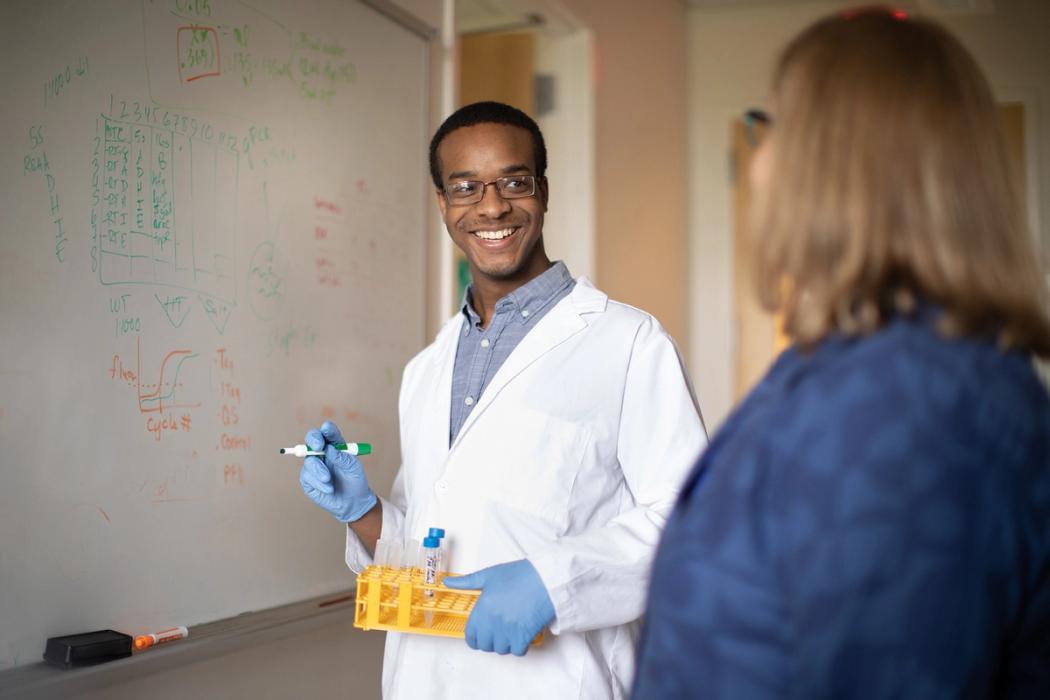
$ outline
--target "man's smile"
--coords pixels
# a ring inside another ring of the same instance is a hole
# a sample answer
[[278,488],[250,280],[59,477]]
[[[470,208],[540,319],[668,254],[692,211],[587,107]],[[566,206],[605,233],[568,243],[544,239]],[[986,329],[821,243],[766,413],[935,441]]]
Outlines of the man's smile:
[[499,229],[478,229],[470,231],[476,237],[488,241],[501,241],[520,231],[521,227],[506,227]]

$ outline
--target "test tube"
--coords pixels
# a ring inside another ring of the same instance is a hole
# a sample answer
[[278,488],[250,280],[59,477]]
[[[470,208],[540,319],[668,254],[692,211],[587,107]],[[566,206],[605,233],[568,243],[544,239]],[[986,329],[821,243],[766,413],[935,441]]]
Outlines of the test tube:
[[448,565],[448,557],[446,553],[446,548],[445,544],[442,540],[445,536],[445,530],[441,528],[430,527],[428,533],[427,537],[437,538],[439,541],[439,546],[440,550],[439,555],[439,568],[437,574],[440,579],[444,570],[441,568]]
[[379,568],[384,568],[388,566],[389,552],[389,543],[385,540],[380,539],[376,543],[375,552],[373,558],[373,564]]
[[[440,539],[436,537],[425,537],[420,552],[421,557],[420,566],[423,572],[423,582],[427,585],[435,585],[437,581],[437,574],[440,567],[441,552],[440,547]],[[432,612],[428,610],[424,614],[426,625],[431,626],[433,621]],[[434,599],[434,591],[427,589],[423,591],[425,598]]]
[[422,562],[419,558],[420,548],[420,544],[419,540],[411,539],[406,539],[404,543],[403,558],[403,564],[406,568],[415,567],[422,568]]
[[401,568],[402,554],[402,549],[401,542],[397,540],[393,540],[388,543],[387,554],[387,566],[390,568],[395,570]]

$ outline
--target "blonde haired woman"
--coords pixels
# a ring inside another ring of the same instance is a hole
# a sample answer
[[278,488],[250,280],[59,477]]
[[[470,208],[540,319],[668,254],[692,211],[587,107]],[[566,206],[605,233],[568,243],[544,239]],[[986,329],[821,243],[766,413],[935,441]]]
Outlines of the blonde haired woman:
[[969,54],[940,26],[884,9],[866,9],[824,19],[802,33],[784,51],[774,77],[772,126],[756,162],[759,295],[769,310],[782,312],[795,343],[727,421],[693,471],[667,527],[655,561],[634,698],[721,697],[729,698],[1050,697],[1050,403],[1032,368],[1032,356],[1050,356],[1046,292],[1021,208],[989,87]]

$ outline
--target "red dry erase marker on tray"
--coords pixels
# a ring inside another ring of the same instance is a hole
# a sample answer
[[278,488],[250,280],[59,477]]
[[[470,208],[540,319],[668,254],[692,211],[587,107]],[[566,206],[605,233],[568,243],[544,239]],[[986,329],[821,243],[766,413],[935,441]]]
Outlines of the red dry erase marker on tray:
[[138,636],[134,640],[134,646],[136,650],[144,650],[156,645],[181,639],[188,637],[188,629],[184,626],[179,626],[154,633]]

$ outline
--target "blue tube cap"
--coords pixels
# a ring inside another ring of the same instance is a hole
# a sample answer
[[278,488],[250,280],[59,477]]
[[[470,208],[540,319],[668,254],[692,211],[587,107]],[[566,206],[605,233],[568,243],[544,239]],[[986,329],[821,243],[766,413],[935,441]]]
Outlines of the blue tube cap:
[[440,545],[440,539],[437,537],[426,537],[423,541],[422,546],[425,548],[438,548]]
[[445,530],[441,528],[437,528],[431,527],[428,532],[428,537],[433,537],[439,539],[445,537]]

